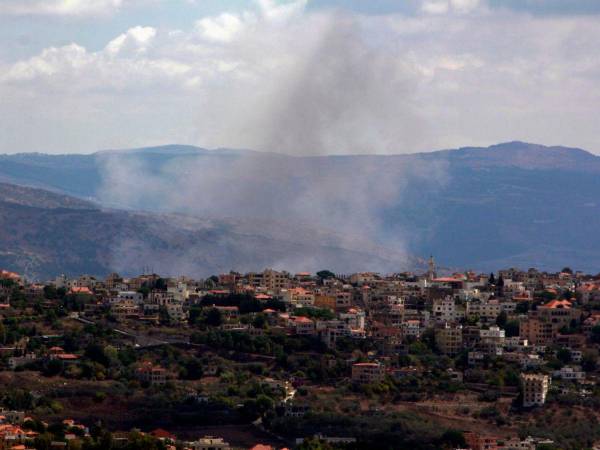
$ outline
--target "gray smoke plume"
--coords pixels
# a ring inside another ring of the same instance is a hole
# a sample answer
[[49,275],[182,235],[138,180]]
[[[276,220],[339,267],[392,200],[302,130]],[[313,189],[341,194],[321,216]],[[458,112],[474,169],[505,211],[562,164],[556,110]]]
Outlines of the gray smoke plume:
[[[207,91],[199,110],[198,136],[230,142],[232,136],[244,147],[268,152],[218,151],[169,158],[158,166],[146,156],[123,153],[104,154],[100,158],[106,183],[97,195],[105,203],[136,208],[182,213],[198,217],[212,217],[251,221],[259,218],[271,225],[260,230],[283,241],[310,242],[322,237],[324,246],[342,248],[382,257],[377,261],[340,261],[338,266],[344,270],[399,270],[407,265],[406,232],[390,223],[385,211],[401,207],[404,189],[413,181],[437,187],[445,182],[444,166],[433,166],[416,156],[402,161],[392,156],[380,157],[365,156],[347,157],[325,156],[332,153],[341,154],[402,153],[414,147],[423,129],[410,94],[416,89],[412,74],[390,42],[367,42],[356,18],[347,14],[320,14],[290,25],[291,40],[281,44],[291,60],[265,73],[259,89],[251,90],[243,80]],[[263,259],[271,267],[295,270],[317,270],[324,267],[313,245],[304,252],[296,248],[292,254]],[[195,270],[189,248],[180,258],[178,266]],[[257,42],[249,37],[239,51],[252,53]],[[137,248],[140,243],[123,242],[124,248]],[[313,230],[331,230],[335,233],[319,235]]]
[[[412,95],[417,90],[417,80],[413,68],[405,62],[405,57],[392,42],[381,41],[369,42],[365,36],[364,25],[354,16],[341,13],[316,14],[291,25],[288,34],[294,37],[272,51],[289,55],[289,60],[277,61],[276,67],[260,74],[262,80],[250,87],[243,81],[216,87],[208,91],[198,117],[198,139],[202,142],[233,142],[237,147],[295,155],[401,153],[412,150],[421,139],[423,127]],[[238,51],[251,54],[257,47],[268,47],[249,38],[249,42]]]

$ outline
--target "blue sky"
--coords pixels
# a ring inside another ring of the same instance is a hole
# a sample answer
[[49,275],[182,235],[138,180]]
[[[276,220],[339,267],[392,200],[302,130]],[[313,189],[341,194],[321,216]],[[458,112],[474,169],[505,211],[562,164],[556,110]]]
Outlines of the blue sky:
[[63,153],[170,143],[186,143],[209,147],[239,147],[293,153],[401,153],[469,145],[485,145],[514,139],[577,146],[599,153],[600,58],[597,51],[600,38],[600,2],[596,0],[255,0],[4,0],[0,1],[0,145],[0,152],[39,151]]

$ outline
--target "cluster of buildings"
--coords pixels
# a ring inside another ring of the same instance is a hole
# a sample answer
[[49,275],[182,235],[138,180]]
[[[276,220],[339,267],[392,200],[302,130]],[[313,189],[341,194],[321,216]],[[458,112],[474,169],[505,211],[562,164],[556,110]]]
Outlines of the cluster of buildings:
[[[35,418],[28,416],[24,411],[19,411],[0,409],[0,449],[15,450],[35,450],[35,440],[41,433],[32,430]],[[246,448],[250,450],[288,450],[259,443],[248,447],[231,446],[223,437],[205,436],[192,441],[181,440],[175,435],[161,428],[146,433],[150,436],[163,442],[168,450],[180,449],[185,450],[230,450]],[[80,448],[75,444],[83,438],[90,437],[89,428],[71,419],[63,419],[61,426],[64,432],[60,439],[48,443],[50,449],[63,450],[70,448]],[[112,435],[114,448],[124,448],[130,440],[129,432],[117,432]],[[40,422],[44,428],[48,428],[48,423]]]
[[[191,307],[209,296],[217,298],[246,293],[261,302],[278,301],[286,306],[286,311],[264,308],[270,331],[317,337],[332,349],[340,338],[371,339],[378,345],[377,360],[363,362],[352,369],[352,378],[359,382],[376,382],[392,369],[387,363],[389,357],[406,351],[407,345],[421,338],[425,332],[433,333],[437,351],[450,357],[466,353],[469,369],[475,369],[490,358],[502,358],[517,364],[528,377],[544,367],[549,349],[564,348],[571,354],[569,365],[544,376],[585,383],[586,377],[580,365],[595,326],[600,324],[600,314],[582,308],[600,300],[600,279],[567,270],[557,273],[508,269],[492,275],[469,272],[437,276],[435,262],[431,258],[427,274],[402,273],[384,276],[376,273],[361,273],[342,275],[299,273],[295,274],[268,269],[258,273],[227,273],[204,280],[195,280],[183,277],[163,279],[156,274],[127,278],[112,274],[102,280],[89,276],[74,278],[58,277],[51,284],[73,294],[93,296],[94,300],[86,303],[84,314],[93,314],[103,307],[118,321],[133,320],[158,323],[161,312],[175,322],[185,323]],[[220,306],[215,304],[224,319],[223,329],[259,334],[265,331],[241,321],[238,306]],[[310,310],[329,310],[329,317],[311,314]],[[544,404],[545,394],[538,397],[532,404]],[[523,383],[524,389],[532,383]]]
[[[275,447],[269,445],[258,443],[248,447],[233,446],[222,437],[210,436],[205,436],[192,441],[186,440],[181,440],[174,434],[164,429],[158,428],[147,434],[161,441],[167,450],[174,450],[178,449],[185,450],[241,450],[245,449],[252,450],[288,450],[287,448]],[[126,442],[127,438],[125,435],[123,438],[116,437],[115,444],[118,446],[120,439]]]
[[[28,416],[22,411],[16,411],[0,409],[0,449],[23,450],[34,450],[33,443],[40,433],[31,429],[28,425],[34,423],[34,419]],[[70,448],[68,443],[90,436],[88,428],[72,419],[66,419],[62,421],[62,427],[64,430],[64,439],[53,441],[49,443],[51,449],[63,449]],[[49,424],[42,423],[46,428]]]
[[[217,309],[223,319],[219,328],[252,334],[275,333],[314,337],[330,348],[337,348],[340,340],[370,340],[378,350],[351,364],[351,380],[358,384],[379,383],[389,376],[400,377],[417,373],[424,368],[399,366],[397,355],[407,354],[412,344],[427,337],[435,352],[453,358],[464,357],[467,367],[451,372],[452,379],[462,382],[493,360],[503,360],[518,368],[523,406],[527,408],[545,405],[551,385],[573,386],[572,391],[580,393],[596,381],[594,370],[584,366],[600,341],[600,278],[567,269],[555,274],[532,270],[506,269],[493,274],[479,274],[471,271],[438,276],[433,257],[425,274],[401,273],[385,275],[369,272],[335,276],[329,272],[295,274],[269,269],[256,273],[227,273],[201,280],[184,277],[164,278],[154,274],[128,278],[113,273],[103,280],[89,275],[72,279],[62,276],[45,284],[30,284],[16,274],[2,271],[0,277],[21,284],[25,292],[35,295],[49,285],[70,295],[86,297],[81,317],[107,313],[118,321],[135,321],[152,325],[160,323],[165,317],[185,329],[193,307],[200,305]],[[259,302],[265,326],[243,319],[241,307],[218,301],[242,294]],[[168,376],[165,369],[144,362],[137,370],[139,380],[151,384],[164,384]],[[517,447],[488,443],[476,442],[477,436],[470,435],[470,448],[534,448],[523,442]],[[34,359],[36,355],[24,354],[10,359],[10,367],[15,368]],[[68,362],[78,359],[58,348],[46,356]],[[9,299],[7,289],[1,286],[0,299]],[[190,444],[189,448],[206,448],[201,444]],[[228,448],[224,444],[214,443],[213,448]],[[214,305],[207,305],[206,298],[215,300]]]
[[[586,376],[580,365],[596,326],[600,324],[600,312],[585,306],[600,300],[600,279],[567,270],[557,273],[546,273],[531,269],[524,271],[510,268],[491,275],[469,272],[437,276],[435,262],[431,258],[427,274],[400,273],[385,276],[375,273],[361,273],[342,275],[299,273],[295,274],[268,269],[258,273],[227,273],[204,280],[196,280],[185,277],[164,279],[154,274],[128,278],[112,273],[104,279],[86,275],[71,279],[61,275],[49,283],[74,295],[91,296],[85,303],[83,315],[92,315],[105,310],[118,321],[140,321],[155,325],[165,314],[172,322],[185,324],[191,308],[209,296],[216,299],[237,294],[246,294],[261,302],[278,301],[286,306],[286,311],[264,308],[270,330],[317,337],[332,349],[340,338],[371,339],[378,345],[377,360],[368,363],[383,367],[389,357],[406,351],[407,345],[419,339],[426,332],[433,333],[437,351],[451,357],[466,353],[470,369],[475,369],[490,358],[502,358],[519,365],[524,373],[531,373],[543,368],[550,348],[561,348],[570,352],[570,365],[548,374],[552,377],[584,383]],[[218,306],[224,321],[221,328],[259,334],[265,331],[241,321],[238,306]],[[357,366],[355,379],[362,381],[379,379],[385,371],[367,366]],[[35,355],[24,355],[10,360],[11,368],[27,362]],[[1,277],[24,283],[18,274],[2,271]],[[43,289],[45,285],[27,284],[27,290],[34,293]],[[329,316],[310,314],[310,310],[329,310]],[[55,356],[67,361],[76,355],[59,355]],[[372,375],[361,374],[368,369]]]
[[464,435],[468,450],[534,450],[545,447],[554,448],[554,441],[542,438],[527,437],[523,439],[518,437],[508,439],[504,439],[493,436],[482,435],[474,432],[466,432]]

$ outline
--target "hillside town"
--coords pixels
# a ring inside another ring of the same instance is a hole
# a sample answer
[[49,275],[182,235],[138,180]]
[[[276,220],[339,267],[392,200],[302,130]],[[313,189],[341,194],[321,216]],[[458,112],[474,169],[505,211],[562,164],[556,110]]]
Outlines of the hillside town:
[[387,448],[501,450],[600,448],[600,365],[600,275],[583,274],[567,267],[556,273],[511,268],[492,273],[439,273],[432,257],[425,273],[374,273],[336,274],[328,270],[296,274],[269,269],[253,273],[224,273],[204,279],[162,277],[156,273],[127,278],[114,273],[102,278],[86,275],[35,282],[9,270],[0,270],[0,403],[0,449],[283,449]]

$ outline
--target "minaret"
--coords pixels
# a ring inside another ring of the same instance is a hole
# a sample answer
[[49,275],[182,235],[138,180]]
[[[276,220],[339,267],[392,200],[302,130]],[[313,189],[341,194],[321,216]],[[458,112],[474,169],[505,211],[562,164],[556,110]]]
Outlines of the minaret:
[[432,280],[437,277],[436,272],[436,268],[435,261],[432,255],[431,255],[428,262],[428,280]]

